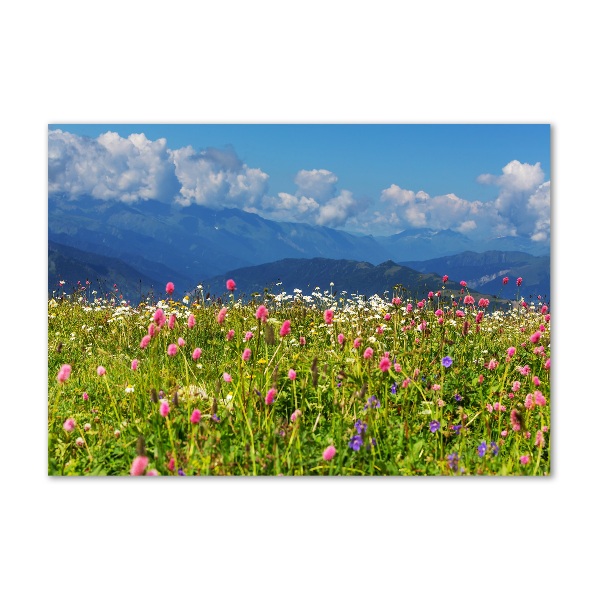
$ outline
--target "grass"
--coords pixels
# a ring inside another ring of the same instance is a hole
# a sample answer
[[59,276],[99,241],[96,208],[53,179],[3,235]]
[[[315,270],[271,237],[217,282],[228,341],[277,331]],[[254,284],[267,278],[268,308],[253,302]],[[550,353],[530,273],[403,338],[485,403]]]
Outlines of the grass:
[[[221,299],[206,299],[201,292],[181,303],[166,299],[133,307],[117,299],[96,299],[83,288],[48,301],[48,471],[50,475],[128,475],[133,472],[166,475],[548,475],[550,470],[550,316],[544,304],[519,305],[507,312],[488,312],[486,306],[464,304],[468,289],[458,299],[446,296],[442,284],[438,293],[424,299],[339,296],[317,290],[307,297],[297,290],[292,294],[268,294],[244,303],[232,293]],[[63,364],[72,367],[68,378],[57,379]],[[264,321],[255,315],[262,304],[269,312]],[[148,345],[139,346],[145,335]]]

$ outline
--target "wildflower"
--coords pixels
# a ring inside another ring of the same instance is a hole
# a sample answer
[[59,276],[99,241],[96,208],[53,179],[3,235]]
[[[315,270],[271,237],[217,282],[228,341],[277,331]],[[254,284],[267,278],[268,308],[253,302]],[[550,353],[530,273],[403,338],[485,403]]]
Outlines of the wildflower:
[[533,408],[534,402],[533,398],[533,394],[529,393],[531,394],[527,394],[524,404],[524,405],[526,409],[530,409]]
[[295,380],[297,375],[295,370],[294,369],[290,369],[288,372],[288,378],[293,381],[294,380]]
[[458,402],[462,401],[462,396],[459,395],[461,394],[456,394],[454,398],[456,399],[454,400]]
[[478,303],[478,306],[481,308],[487,308],[489,305],[489,299],[485,298],[481,298]]
[[513,430],[514,431],[520,431],[521,427],[521,418],[519,412],[515,409],[513,409],[510,414],[510,419]]
[[269,405],[273,404],[277,390],[274,388],[270,388],[272,389],[269,389],[265,397],[265,402],[268,406]]
[[199,409],[194,409],[190,417],[190,421],[192,424],[196,424],[200,422],[201,418],[201,413]]
[[539,429],[536,434],[535,442],[535,446],[543,447],[545,446],[545,442],[543,432]]
[[343,346],[345,342],[345,337],[344,335],[340,333],[337,338],[339,344]]
[[219,311],[217,318],[217,322],[221,325],[224,321],[227,313],[227,309],[228,308],[224,307]]
[[495,359],[491,359],[488,364],[488,368],[489,370],[493,370],[497,367],[499,363]]
[[151,469],[146,472],[146,476],[159,476],[159,474],[157,470],[155,469]]
[[137,359],[133,359],[131,363],[131,370],[136,371],[138,368],[138,361]]
[[114,431],[114,435],[117,439],[119,438],[121,434],[120,430],[116,429]]
[[408,303],[406,307],[406,312],[409,313],[412,311],[413,307],[411,303]]
[[524,455],[520,457],[520,461],[522,465],[527,465],[530,461],[530,456],[528,455]]
[[228,279],[226,283],[227,290],[231,292],[235,291],[236,289],[236,285],[234,280],[232,279]]
[[151,336],[149,335],[147,335],[143,337],[140,343],[140,347],[141,349],[145,349],[147,347],[151,340]]
[[294,422],[300,417],[302,413],[301,413],[300,409],[296,409],[292,414],[290,417],[290,419],[293,423]]
[[454,431],[457,435],[460,434],[461,428],[462,430],[462,425],[460,424],[456,424],[458,425],[454,425],[453,428]]
[[302,346],[306,345],[306,341],[305,337],[301,336],[300,336],[299,340],[299,344]]
[[474,304],[475,300],[472,295],[466,295],[463,300],[463,303],[466,305],[470,305]]
[[332,310],[328,309],[324,311],[324,320],[326,324],[330,324],[333,322],[333,318],[334,314]]
[[225,372],[224,372],[222,376],[224,381],[228,383],[232,381],[232,377],[229,373]]
[[361,338],[355,338],[355,339],[353,343],[353,347],[356,349],[358,349],[360,346],[362,342]]
[[440,424],[439,421],[435,420],[432,420],[429,425],[430,432],[433,433],[437,432],[440,428]]
[[97,374],[100,376],[104,376],[106,373],[106,369],[102,366],[98,366],[97,369]]
[[192,354],[192,356],[193,360],[197,360],[201,357],[202,351],[200,348],[195,348]]
[[178,348],[176,344],[171,344],[168,346],[167,353],[170,356],[174,356],[177,354]]
[[69,378],[71,371],[72,370],[70,365],[66,364],[62,365],[59,371],[57,376],[57,380],[59,383],[63,383]]
[[502,282],[504,286],[505,285],[508,284],[509,280],[509,278],[508,277],[504,277]]
[[490,444],[490,448],[493,455],[495,456],[498,454],[499,448],[496,442],[492,441]]
[[403,388],[407,388],[410,382],[410,378],[407,378],[403,380],[402,385]]
[[335,456],[336,452],[335,446],[331,445],[324,450],[323,455],[323,459],[327,461],[331,460]]
[[183,347],[185,344],[185,340],[181,337],[179,337],[178,340],[178,346]]
[[519,381],[514,381],[511,388],[513,392],[517,392],[520,389],[521,385]]
[[480,324],[482,322],[484,315],[485,314],[481,311],[479,311],[477,315],[475,320],[476,324]]
[[291,324],[289,320],[286,320],[282,325],[280,331],[280,336],[283,337],[287,336],[290,332],[291,328]]
[[546,400],[539,390],[535,390],[534,395],[534,399],[535,403],[539,406],[543,406],[546,404]]
[[370,359],[373,355],[373,350],[371,347],[367,347],[364,352],[363,354],[363,358],[368,359]]
[[394,297],[392,300],[392,304],[396,306],[401,304],[401,298],[397,297]]
[[447,282],[449,278],[448,275],[444,275],[442,278],[442,282],[445,283]]
[[460,283],[461,287],[467,287],[467,282],[463,280],[462,279]]
[[226,335],[226,337],[227,341],[231,341],[234,337],[235,336],[235,332],[232,328],[231,331],[230,329]]
[[162,309],[158,308],[155,312],[153,316],[153,319],[158,326],[159,328],[163,326],[166,321],[166,318]]
[[548,306],[547,305],[543,305],[540,311],[542,315],[544,315],[546,314],[548,310]]
[[529,338],[531,343],[536,344],[539,340],[541,336],[541,332],[540,331],[536,331],[533,335],[529,336],[531,337]]
[[389,358],[385,357],[383,357],[380,362],[379,367],[379,369],[383,372],[385,372],[389,370],[391,366],[391,362]]
[[384,316],[384,320],[389,321],[391,319],[391,315],[390,313],[386,313]]
[[[369,408],[380,408],[381,405],[379,399],[375,396],[373,395],[367,399],[367,402],[364,408],[365,411]],[[366,429],[366,424],[365,427]]]
[[548,359],[545,364],[544,367],[547,370],[551,369],[550,368],[550,359]]
[[84,401],[85,401],[89,400],[89,394],[88,396],[87,392],[83,392],[82,397]]
[[516,351],[516,348],[514,347],[509,347],[507,350],[507,358],[509,358],[509,359],[513,357]]
[[267,321],[268,316],[268,312],[267,308],[263,305],[260,305],[256,311],[255,315],[257,319],[262,321],[263,323]]
[[459,457],[457,453],[453,453],[447,456],[448,465],[453,471],[457,471],[458,469],[458,465]]
[[249,348],[245,348],[242,354],[242,359],[243,361],[247,361],[250,359],[251,355],[251,351]]
[[361,420],[359,418],[354,425],[359,435],[366,431],[368,425]]
[[68,432],[70,432],[74,430],[76,423],[74,419],[72,418],[68,418],[63,424],[63,429]]
[[130,472],[130,476],[139,476],[143,475],[147,467],[149,461],[148,457],[144,456],[138,456],[133,460]]
[[168,282],[166,285],[166,293],[170,295],[173,294],[174,290],[174,285],[172,282]]
[[169,414],[170,410],[170,407],[167,401],[162,401],[159,410],[161,416],[165,417]]
[[520,277],[518,277],[516,281],[516,285],[519,286],[521,286],[523,279]]
[[176,316],[174,313],[170,315],[168,323],[168,328],[172,330],[174,327],[176,323]]
[[465,316],[465,313],[461,310],[457,310],[455,314],[456,314],[456,316],[461,318]]
[[396,372],[400,372],[402,369],[401,365],[398,363],[394,363],[394,369]]
[[442,366],[446,367],[447,368],[451,366],[453,362],[453,359],[449,356],[445,356],[442,360]]
[[396,394],[397,392],[397,385],[395,382],[391,385],[390,390],[391,394]]
[[190,314],[188,317],[188,328],[192,329],[195,326],[196,322],[195,318],[193,314]]
[[360,435],[356,435],[351,438],[351,439],[349,443],[349,447],[353,450],[355,451],[359,451],[363,443],[362,437]]
[[485,441],[478,446],[477,450],[479,457],[483,457],[485,454],[487,450],[487,445]]
[[508,432],[507,430],[503,430],[501,433],[501,437],[505,438],[506,436],[507,438]]
[[520,373],[521,375],[526,376],[530,373],[531,369],[530,369],[529,365],[526,365],[522,367],[517,367],[517,369]]

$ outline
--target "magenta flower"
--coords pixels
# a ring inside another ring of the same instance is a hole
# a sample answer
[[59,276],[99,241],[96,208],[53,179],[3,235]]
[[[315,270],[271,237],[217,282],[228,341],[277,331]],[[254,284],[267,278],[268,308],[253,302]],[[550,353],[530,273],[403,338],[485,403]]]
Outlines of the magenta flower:
[[288,372],[288,378],[293,381],[294,380],[296,379],[297,375],[295,370],[294,369],[290,369]]
[[444,275],[442,278],[443,283],[446,283],[447,282],[449,278],[448,275]]
[[197,360],[201,357],[202,351],[200,348],[195,348],[192,354],[192,356],[193,360]]
[[151,336],[149,335],[147,335],[143,337],[140,343],[140,347],[141,349],[145,349],[147,347],[151,340]]
[[69,377],[71,373],[71,366],[67,364],[63,364],[65,365],[62,365],[59,371],[57,376],[57,380],[59,383],[63,383],[68,380]]
[[188,328],[192,329],[195,326],[196,322],[195,318],[193,314],[190,314],[188,318]]
[[174,285],[172,282],[168,282],[166,285],[166,293],[170,295],[173,294],[174,290]]
[[174,313],[170,315],[168,323],[168,328],[172,330],[174,328],[176,321],[176,316]]
[[540,341],[539,340],[541,336],[541,332],[540,331],[536,331],[533,335],[530,336],[530,342],[534,344],[535,344]]
[[457,317],[464,317],[465,315],[465,313],[461,310],[456,310],[456,313],[455,313]]
[[190,420],[192,424],[196,424],[200,422],[201,418],[201,411],[198,409],[194,409],[190,417]]
[[463,287],[467,287],[467,282],[463,280],[460,283],[461,286]]
[[178,346],[183,347],[185,344],[185,340],[181,337],[179,337],[178,340]]
[[470,295],[466,295],[463,300],[463,303],[466,305],[470,305],[474,304],[475,300],[473,296]]
[[265,397],[265,402],[267,405],[271,405],[274,401],[277,390],[274,388],[270,388]]
[[535,390],[533,396],[534,394],[534,399],[535,403],[539,406],[543,406],[547,403],[545,398],[539,390]]
[[162,309],[158,308],[155,312],[153,316],[153,319],[158,326],[158,327],[162,327],[165,323],[166,322],[166,318]]
[[268,315],[268,310],[264,305],[260,305],[257,309],[255,315],[256,318],[264,323],[265,322],[267,321]]
[[251,331],[247,331],[244,337],[245,342],[246,341],[248,341],[253,338],[253,333]]
[[305,337],[301,336],[300,336],[299,340],[299,344],[302,346],[304,346],[306,345],[306,341]]
[[76,423],[74,419],[72,418],[67,418],[63,424],[63,428],[65,431],[70,432],[74,430],[75,428]]
[[340,345],[344,345],[345,340],[345,336],[341,333],[339,333],[337,338],[338,342]]
[[356,349],[358,349],[360,346],[362,342],[361,338],[355,338],[355,339],[353,343],[353,347]]
[[326,324],[332,324],[334,314],[332,310],[328,309],[324,311],[324,320]]
[[223,380],[228,383],[232,381],[232,377],[229,373],[225,372],[224,371],[222,378],[223,376]]
[[411,312],[413,308],[412,304],[410,303],[408,303],[406,307],[406,312]]
[[527,465],[530,461],[530,456],[528,455],[524,455],[520,457],[520,461],[522,465]]
[[280,331],[280,336],[283,337],[287,336],[290,332],[291,328],[291,324],[289,320],[286,320],[282,325]]
[[97,369],[97,374],[100,376],[104,376],[106,373],[106,369],[102,366],[98,366]]
[[217,322],[221,325],[224,321],[227,313],[227,309],[228,308],[224,307],[219,311],[217,318]]
[[512,358],[514,355],[516,351],[516,348],[514,347],[509,347],[507,350],[507,354],[508,358]]
[[170,344],[167,349],[167,354],[170,356],[174,356],[177,354],[178,348],[176,344]]
[[137,359],[133,359],[131,363],[131,368],[134,372],[135,371],[138,369],[138,361]]
[[487,308],[489,305],[489,299],[485,298],[481,298],[478,303],[478,306],[481,308]]
[[302,414],[300,409],[296,409],[292,414],[290,417],[291,422],[295,422],[301,415]]
[[83,392],[82,397],[84,401],[85,401],[89,400],[89,394],[88,396],[87,392]]
[[247,361],[250,359],[251,355],[251,351],[249,348],[245,348],[242,354],[242,359],[243,361]]
[[504,286],[505,285],[508,284],[509,280],[509,278],[508,277],[504,277],[502,282]]
[[327,461],[328,461],[332,460],[336,453],[336,448],[332,445],[330,445],[324,450],[323,455],[323,459]]
[[520,277],[518,277],[516,281],[516,285],[519,286],[521,286],[523,279]]
[[169,414],[170,410],[170,407],[168,402],[167,401],[163,401],[160,405],[159,412],[161,416],[165,417]]
[[226,337],[227,341],[231,341],[234,337],[235,336],[235,332],[232,328],[231,331],[230,329],[226,335]]
[[231,292],[235,291],[236,289],[236,284],[234,280],[232,279],[228,279],[226,283],[227,290]]
[[130,476],[139,476],[143,475],[147,467],[149,461],[148,457],[144,456],[138,456],[133,460],[130,472]]
[[364,352],[363,354],[363,358],[368,359],[370,359],[373,355],[373,350],[371,347],[367,347]]
[[391,362],[389,358],[387,357],[383,357],[380,362],[379,367],[379,369],[383,372],[385,372],[389,370],[391,366]]

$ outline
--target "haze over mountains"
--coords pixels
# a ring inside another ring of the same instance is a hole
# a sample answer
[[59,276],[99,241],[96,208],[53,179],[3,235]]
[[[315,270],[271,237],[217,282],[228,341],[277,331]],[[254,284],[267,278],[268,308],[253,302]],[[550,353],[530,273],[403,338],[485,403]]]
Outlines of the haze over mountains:
[[[218,210],[197,205],[185,207],[150,200],[138,203],[98,200],[88,197],[72,201],[61,195],[49,196],[48,213],[49,265],[48,290],[56,289],[58,280],[104,279],[112,285],[112,280],[133,295],[144,287],[156,287],[162,293],[166,281],[174,281],[178,290],[191,290],[201,282],[216,286],[225,274],[234,273],[237,285],[253,289],[264,285],[265,280],[284,277],[286,273],[291,274],[291,264],[284,259],[336,259],[340,262],[302,261],[294,266],[297,273],[305,271],[312,284],[324,288],[333,280],[339,290],[342,282],[347,281],[347,291],[370,295],[372,290],[389,289],[403,279],[413,281],[416,274],[425,286],[424,273],[448,274],[451,280],[465,279],[473,289],[489,294],[502,293],[502,277],[523,277],[525,283],[520,294],[550,295],[550,270],[549,247],[524,237],[506,237],[475,243],[463,234],[450,230],[412,229],[387,237],[360,236],[327,227],[306,224],[276,222],[233,208]],[[276,263],[257,270],[252,267]],[[324,281],[318,281],[320,272]]]

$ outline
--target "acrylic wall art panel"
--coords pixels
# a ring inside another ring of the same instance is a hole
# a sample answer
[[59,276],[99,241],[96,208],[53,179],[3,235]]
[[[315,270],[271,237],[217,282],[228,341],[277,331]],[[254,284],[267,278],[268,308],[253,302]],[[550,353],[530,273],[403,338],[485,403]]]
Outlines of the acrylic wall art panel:
[[48,134],[48,475],[147,476],[250,475],[260,476],[407,475],[548,475],[550,471],[550,125],[404,125],[400,124],[170,125],[50,124]]

